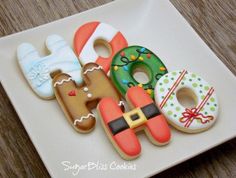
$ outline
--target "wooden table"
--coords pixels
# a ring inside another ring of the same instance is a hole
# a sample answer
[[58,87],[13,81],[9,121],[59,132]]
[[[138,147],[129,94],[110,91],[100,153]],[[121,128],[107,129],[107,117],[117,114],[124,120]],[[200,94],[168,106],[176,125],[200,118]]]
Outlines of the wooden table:
[[[234,74],[236,74],[236,0],[170,0],[202,38]],[[1,85],[0,88],[0,177],[50,177],[18,117],[5,93]],[[24,30],[65,17],[109,2],[110,0],[36,0],[1,0],[0,5],[0,36],[4,36]],[[233,139],[196,157],[157,175],[161,177],[211,177],[215,176],[224,177],[236,177],[236,139]]]

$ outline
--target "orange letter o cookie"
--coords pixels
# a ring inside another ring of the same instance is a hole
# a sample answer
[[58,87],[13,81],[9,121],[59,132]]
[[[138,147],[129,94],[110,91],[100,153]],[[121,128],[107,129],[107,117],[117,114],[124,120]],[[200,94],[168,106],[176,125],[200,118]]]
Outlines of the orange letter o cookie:
[[[81,26],[76,32],[74,38],[74,47],[75,51],[78,56],[79,59],[83,66],[84,64],[91,62],[95,62],[99,65],[103,67],[103,69],[106,73],[109,71],[112,59],[115,54],[120,50],[128,45],[126,40],[122,33],[113,27],[107,24],[99,22],[90,22]],[[104,42],[104,41],[108,43],[110,47],[111,54],[110,56],[106,58],[100,56],[99,57],[94,48],[94,45],[96,41]]]

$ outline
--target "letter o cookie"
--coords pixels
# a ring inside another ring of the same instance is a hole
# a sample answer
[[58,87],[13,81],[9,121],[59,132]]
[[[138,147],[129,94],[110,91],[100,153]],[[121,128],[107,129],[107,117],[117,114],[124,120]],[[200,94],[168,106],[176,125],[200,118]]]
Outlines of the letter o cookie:
[[[111,78],[114,84],[122,95],[125,96],[126,93],[129,88],[135,86],[139,86],[143,88],[151,97],[152,98],[154,98],[154,88],[157,82],[161,76],[167,73],[167,70],[165,66],[161,60],[152,52],[146,48],[141,46],[130,46],[128,47],[123,49],[116,54],[113,58],[112,63],[112,67],[110,71],[111,75]],[[147,83],[143,84],[140,83],[134,79],[133,74],[136,72],[143,72],[147,74],[149,78],[149,80]]]
[[[126,40],[122,33],[113,27],[107,24],[99,22],[90,22],[81,26],[76,32],[74,38],[74,48],[77,55],[79,59],[83,66],[84,64],[91,62],[95,62],[99,65],[102,66],[103,70],[107,73],[110,69],[110,65],[112,60],[112,57],[120,50],[128,45]],[[95,42],[99,40],[108,42],[110,46],[111,54],[110,56],[106,58],[99,56],[98,55],[95,50],[94,47]]]
[[[185,70],[180,71],[176,71],[170,72],[161,77],[157,84],[155,88],[155,100],[161,111],[166,117],[169,123],[178,129],[184,132],[191,133],[195,133],[200,132],[206,130],[212,126],[216,120],[218,112],[218,103],[214,88],[209,85],[204,79],[197,75],[193,73],[188,72]],[[181,95],[183,99],[183,97],[187,97],[191,95],[195,102],[195,107],[191,108],[185,108],[179,101],[177,97]]]

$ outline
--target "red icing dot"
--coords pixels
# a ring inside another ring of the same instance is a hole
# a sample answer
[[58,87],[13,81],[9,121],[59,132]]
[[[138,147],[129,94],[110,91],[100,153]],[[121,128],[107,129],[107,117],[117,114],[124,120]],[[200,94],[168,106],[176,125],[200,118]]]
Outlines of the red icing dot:
[[120,56],[124,57],[125,56],[125,52],[123,50],[120,54]]
[[149,52],[147,55],[147,58],[150,58],[151,56],[151,54]]
[[68,95],[71,96],[76,96],[76,91],[74,90],[70,90],[72,91],[68,92]]

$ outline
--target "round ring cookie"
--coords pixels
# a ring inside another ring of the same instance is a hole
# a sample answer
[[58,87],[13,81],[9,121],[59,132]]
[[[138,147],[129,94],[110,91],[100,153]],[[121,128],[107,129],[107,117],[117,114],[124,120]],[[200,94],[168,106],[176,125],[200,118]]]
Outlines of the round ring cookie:
[[[218,112],[218,103],[214,89],[204,79],[197,75],[193,73],[188,72],[185,70],[180,71],[174,71],[167,74],[162,77],[157,83],[155,90],[155,100],[161,111],[166,117],[169,123],[178,129],[184,132],[191,133],[195,133],[200,132],[206,130],[213,125],[216,119]],[[194,102],[194,106],[189,108],[185,107],[183,101],[187,98],[191,98]]]
[[[126,40],[122,33],[113,27],[107,24],[94,21],[96,22],[90,22],[83,25],[76,31],[74,38],[74,47],[75,51],[79,58],[80,62],[84,65],[87,63],[91,62],[95,62],[99,65],[103,67],[103,69],[106,73],[110,70],[110,66],[112,59],[113,56],[120,50],[128,45]],[[99,56],[96,52],[94,48],[95,43],[98,43],[103,44],[109,48],[111,54],[107,58]]]
[[[112,63],[112,67],[110,70],[111,74],[111,78],[113,82],[122,95],[125,96],[126,93],[128,89],[129,88],[133,86],[139,86],[143,88],[149,95],[150,93],[151,98],[154,98],[154,88],[157,82],[161,76],[167,73],[167,70],[165,66],[161,60],[151,51],[144,47],[140,46],[130,46],[128,47],[123,49],[116,54],[113,58]],[[136,79],[132,76],[137,72],[142,72],[146,73],[149,79],[148,83],[142,84],[135,80]]]

